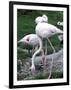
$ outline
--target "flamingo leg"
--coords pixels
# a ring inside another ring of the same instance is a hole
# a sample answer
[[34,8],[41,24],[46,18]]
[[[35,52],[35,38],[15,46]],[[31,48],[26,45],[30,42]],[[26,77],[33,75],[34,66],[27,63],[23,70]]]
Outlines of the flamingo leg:
[[47,39],[45,42],[45,55],[47,55]]
[[45,63],[44,64],[45,59],[45,56],[43,48],[42,47],[41,53],[42,51],[42,60],[43,66]]
[[[41,52],[42,58],[42,63],[44,66],[45,68],[45,57],[44,48],[42,48]],[[42,47],[43,47],[43,43],[42,42]],[[43,37],[42,40],[43,42]]]
[[47,39],[45,42],[45,63],[44,61],[45,65],[46,67],[46,61],[47,49]]
[[[37,49],[38,51],[38,44],[35,48],[33,45],[32,54],[32,56]],[[32,75],[35,75],[36,71],[35,66],[35,64],[32,70],[31,68]],[[35,63],[31,63],[33,64]],[[30,65],[32,66],[34,65]]]
[[[50,70],[49,74],[48,79],[50,79],[52,71],[53,63],[53,58],[52,56],[51,67],[50,65]],[[50,40],[48,39],[47,39],[49,43],[53,50],[53,53],[55,53],[55,49],[52,44]]]
[[[46,68],[46,57],[45,57],[47,54],[47,44],[46,46],[47,42],[46,40],[45,42],[45,48],[42,48],[41,53],[42,51],[42,63],[44,67],[45,70]],[[43,40],[43,39],[42,38],[42,40]],[[44,51],[44,49],[45,49],[45,50]]]

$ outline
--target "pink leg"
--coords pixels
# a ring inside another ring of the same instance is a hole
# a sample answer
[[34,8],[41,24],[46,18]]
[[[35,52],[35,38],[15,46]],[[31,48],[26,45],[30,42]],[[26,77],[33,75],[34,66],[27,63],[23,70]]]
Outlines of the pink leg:
[[42,63],[45,67],[46,65],[45,60],[45,56],[43,48],[42,51]]
[[[48,79],[50,79],[52,71],[53,65],[53,56],[52,58],[51,65],[50,66],[50,70],[49,74]],[[53,50],[53,53],[55,53],[55,49],[49,39],[48,40],[48,41],[51,46]]]

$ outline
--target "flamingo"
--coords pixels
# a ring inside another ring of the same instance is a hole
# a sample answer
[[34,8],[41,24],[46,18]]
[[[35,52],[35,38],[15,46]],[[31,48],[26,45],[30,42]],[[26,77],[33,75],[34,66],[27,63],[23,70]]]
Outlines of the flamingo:
[[[34,47],[38,46],[40,43],[39,37],[35,34],[31,34],[24,36],[20,41],[19,39],[18,43],[22,43],[20,42],[31,45],[33,46],[33,53],[34,51]],[[32,64],[30,68],[32,72],[33,75],[35,72],[35,67],[33,57],[35,56],[33,56],[31,60],[32,60]],[[43,50],[41,50],[42,52],[43,53]],[[37,52],[38,52],[38,51],[37,50]],[[44,54],[42,54],[42,55],[43,55]]]
[[[48,23],[48,18],[44,13],[42,16],[38,16],[35,20],[35,22],[36,24],[46,22],[44,23]],[[61,45],[63,42],[63,35],[58,35],[58,40],[59,38]],[[63,25],[63,22],[58,21],[57,24],[57,25],[61,25],[59,26]],[[44,47],[46,47],[45,54],[47,54],[47,40],[46,42],[46,46]]]
[[[57,34],[63,34],[63,31],[56,27],[56,26],[43,22],[41,23],[40,21],[36,26],[35,30],[37,35],[40,37],[40,41],[42,44],[42,40],[43,38],[47,39],[50,44],[52,48],[54,53],[55,53],[55,50],[52,44],[49,39],[49,37],[50,37]],[[51,66],[50,74],[48,78],[52,77],[51,76],[51,73],[53,61],[53,57],[52,59]],[[34,58],[35,53],[34,52],[33,58]],[[40,46],[41,46],[41,45],[40,44]],[[44,54],[44,56],[45,56],[45,55]],[[33,59],[33,60],[34,60],[35,59]]]
[[[36,18],[35,20],[36,24],[41,23],[48,23],[48,18],[44,13],[43,15]],[[47,53],[47,41],[46,39],[46,43],[45,50],[46,48],[45,52],[45,56]],[[63,37],[60,35],[59,35],[58,38],[62,44],[63,41],[59,38]]]
[[[40,16],[35,19],[35,22],[36,22],[37,26],[36,26],[36,34],[39,36],[43,39],[44,38],[50,37],[53,36],[54,34],[57,34],[57,33],[64,33],[62,31],[56,27],[50,24],[47,24],[48,23],[48,17],[45,14],[41,16]],[[51,42],[50,42],[50,40],[48,39],[49,44],[49,42],[52,48],[54,53],[55,53],[55,50]],[[47,41],[46,41],[46,51],[45,51],[45,54],[47,54]],[[53,58],[52,58],[51,69],[52,69]],[[50,78],[51,75],[51,70],[50,70],[50,74],[48,78]],[[45,59],[46,60],[46,58],[44,57],[44,55],[43,55],[43,60]],[[59,35],[58,37],[60,41]],[[47,32],[46,30],[48,30]],[[41,31],[40,30],[41,30]],[[43,53],[44,54],[44,53]],[[46,62],[46,61],[45,61]],[[45,65],[45,64],[44,64]]]

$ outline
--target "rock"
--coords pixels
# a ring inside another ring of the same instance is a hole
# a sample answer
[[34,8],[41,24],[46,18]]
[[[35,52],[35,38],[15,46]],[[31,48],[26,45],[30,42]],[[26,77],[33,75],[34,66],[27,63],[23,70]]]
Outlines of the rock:
[[[25,63],[23,59],[21,63],[21,60],[18,60],[18,66],[20,66],[20,70],[19,69],[17,74],[19,78],[18,79],[21,80],[22,79],[22,80],[29,80],[29,79],[32,79],[33,77],[37,76],[37,75],[44,74],[44,71],[45,73],[49,73],[50,72],[50,68],[51,68],[51,61],[52,61],[52,57],[53,57],[53,67],[52,67],[52,72],[63,72],[63,49],[56,53],[49,55],[46,56],[46,67],[45,70],[44,70],[44,67],[43,64],[41,62],[42,59],[41,58],[40,56],[38,56],[35,59],[36,74],[33,76],[29,68],[30,68],[31,65],[30,63],[31,63],[31,58],[29,58],[25,60]],[[20,72],[19,71],[20,71]]]

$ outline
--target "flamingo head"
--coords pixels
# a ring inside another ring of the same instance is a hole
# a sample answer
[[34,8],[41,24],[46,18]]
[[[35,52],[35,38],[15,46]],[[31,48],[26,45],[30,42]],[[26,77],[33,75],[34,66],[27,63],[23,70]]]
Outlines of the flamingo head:
[[29,44],[30,42],[30,38],[27,34],[21,41],[25,44]]
[[36,18],[35,21],[36,24],[44,22],[47,23],[48,22],[48,18],[44,13],[43,15]]
[[21,42],[25,44],[29,44],[30,43],[29,40],[30,42],[30,37],[27,35],[18,42]]
[[28,44],[30,40],[30,37],[27,37],[24,42],[26,42]]
[[19,43],[23,42],[22,43],[35,46],[35,45],[39,44],[38,36],[35,34],[30,34],[25,36],[20,40],[17,42]]
[[35,66],[33,64],[30,68],[30,69],[33,75],[35,72]]

